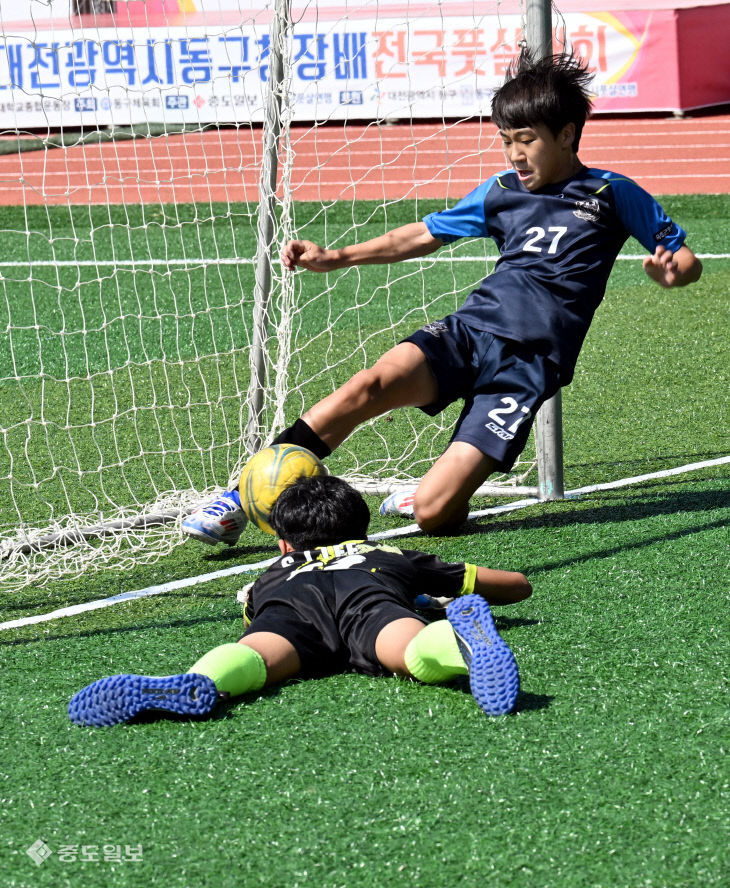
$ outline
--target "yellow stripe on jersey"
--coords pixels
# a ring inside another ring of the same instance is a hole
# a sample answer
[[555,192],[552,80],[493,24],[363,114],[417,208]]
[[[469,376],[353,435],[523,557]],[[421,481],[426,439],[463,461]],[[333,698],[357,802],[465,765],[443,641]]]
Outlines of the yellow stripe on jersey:
[[591,194],[597,195],[599,194],[613,183],[620,181],[627,181],[631,182],[632,180],[625,177],[614,177],[616,178],[606,180],[605,184]]

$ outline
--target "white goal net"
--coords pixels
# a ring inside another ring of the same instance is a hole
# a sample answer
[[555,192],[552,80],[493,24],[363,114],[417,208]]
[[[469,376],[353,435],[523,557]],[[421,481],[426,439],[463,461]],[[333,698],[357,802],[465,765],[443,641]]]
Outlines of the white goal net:
[[[60,0],[39,9],[35,0],[0,0],[0,84],[0,241],[0,584],[7,590],[104,567],[157,559],[181,542],[180,518],[235,477],[251,451],[410,332],[454,310],[497,258],[490,243],[468,241],[417,262],[357,268],[326,275],[282,273],[277,254],[289,236],[303,237],[333,247],[375,236],[459,199],[504,163],[487,115],[490,93],[519,49],[524,24],[518,5],[349,1],[254,5],[246,0]],[[396,411],[361,428],[329,459],[330,470],[354,480],[368,492],[384,492],[421,476],[447,443],[459,406],[433,419],[416,410]],[[532,442],[509,485],[536,484]]]

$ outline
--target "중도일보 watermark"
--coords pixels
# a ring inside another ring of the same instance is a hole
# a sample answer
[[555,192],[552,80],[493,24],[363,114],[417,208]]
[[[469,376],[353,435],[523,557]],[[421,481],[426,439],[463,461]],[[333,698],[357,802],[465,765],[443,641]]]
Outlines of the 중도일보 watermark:
[[51,848],[43,839],[38,839],[25,851],[37,866],[41,865],[52,856],[65,863],[86,862],[109,863],[129,863],[141,862],[143,858],[143,847],[140,843],[136,845],[111,843],[93,844],[62,844],[55,848]]

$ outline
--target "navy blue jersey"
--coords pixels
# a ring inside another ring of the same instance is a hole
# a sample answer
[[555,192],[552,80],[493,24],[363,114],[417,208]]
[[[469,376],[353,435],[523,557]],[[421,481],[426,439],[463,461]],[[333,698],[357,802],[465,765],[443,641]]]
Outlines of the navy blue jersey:
[[528,345],[560,366],[566,382],[570,382],[581,346],[595,311],[604,296],[607,281],[618,252],[631,234],[652,254],[659,244],[675,252],[683,243],[687,234],[668,217],[655,199],[633,181],[610,171],[583,168],[578,174],[562,182],[529,192],[511,169],[492,176],[452,208],[425,216],[424,221],[432,235],[448,243],[463,237],[492,237],[501,253],[494,270],[471,294],[455,314],[470,326]]

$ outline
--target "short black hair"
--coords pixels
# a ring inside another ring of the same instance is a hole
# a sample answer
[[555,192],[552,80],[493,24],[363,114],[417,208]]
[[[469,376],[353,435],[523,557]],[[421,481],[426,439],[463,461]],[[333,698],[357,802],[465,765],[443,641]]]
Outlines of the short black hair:
[[586,64],[571,54],[551,55],[535,60],[531,50],[524,48],[516,62],[510,65],[503,85],[494,92],[492,100],[492,120],[500,130],[524,128],[544,124],[556,138],[568,123],[574,123],[576,132],[572,147],[577,154],[583,128],[591,110],[592,104],[588,88],[593,76],[588,70]]
[[270,518],[270,523],[279,536],[299,551],[325,545],[331,545],[351,540],[358,540],[366,538],[370,517],[369,509],[361,494],[345,481],[337,476],[322,475],[301,478],[281,493],[274,503]]

